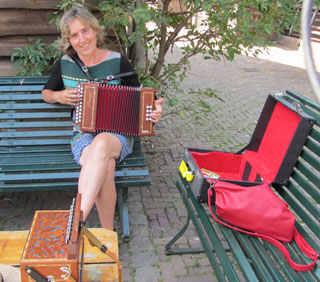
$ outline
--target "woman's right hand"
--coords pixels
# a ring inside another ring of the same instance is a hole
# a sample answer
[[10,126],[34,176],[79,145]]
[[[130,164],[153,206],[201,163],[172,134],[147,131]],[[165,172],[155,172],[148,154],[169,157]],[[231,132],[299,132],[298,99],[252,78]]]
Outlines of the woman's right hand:
[[64,104],[75,106],[77,106],[80,100],[80,98],[78,94],[76,89],[68,89],[66,90],[58,91],[56,95],[57,102]]
[[77,106],[80,100],[80,98],[78,94],[76,89],[69,89],[58,91],[54,91],[47,89],[43,89],[42,94],[43,100],[49,103],[58,103],[65,104],[73,106]]

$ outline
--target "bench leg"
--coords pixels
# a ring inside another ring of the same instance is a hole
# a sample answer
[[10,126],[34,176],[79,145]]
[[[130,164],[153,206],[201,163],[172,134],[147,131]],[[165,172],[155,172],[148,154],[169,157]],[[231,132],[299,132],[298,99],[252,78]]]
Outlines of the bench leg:
[[117,202],[120,219],[122,228],[122,238],[124,242],[128,242],[130,239],[129,221],[128,206],[128,187],[123,187],[125,188],[118,189],[117,192]]
[[[179,234],[180,237],[186,229],[191,219],[202,244],[204,250],[207,256],[214,271],[218,281],[226,281],[225,273],[229,277],[229,281],[239,281],[236,272],[231,263],[225,263],[223,266],[224,270],[221,269],[221,261],[225,262],[229,262],[227,250],[220,241],[217,233],[214,229],[208,217],[206,212],[201,205],[197,202],[189,185],[187,181],[180,175],[183,185],[177,180],[176,185],[182,197],[182,199],[188,212],[187,222],[184,227]],[[177,236],[168,243],[170,250],[171,245],[177,240]],[[174,250],[169,254],[179,254],[179,250]],[[190,253],[194,253],[193,249]],[[216,255],[218,255],[219,259],[217,258]]]
[[184,233],[187,229],[189,225],[190,221],[191,217],[190,219],[189,213],[185,224],[182,229],[178,232],[176,236],[167,243],[165,248],[166,250],[165,254],[168,255],[192,254],[196,254],[205,252],[203,248],[172,248],[172,246]]

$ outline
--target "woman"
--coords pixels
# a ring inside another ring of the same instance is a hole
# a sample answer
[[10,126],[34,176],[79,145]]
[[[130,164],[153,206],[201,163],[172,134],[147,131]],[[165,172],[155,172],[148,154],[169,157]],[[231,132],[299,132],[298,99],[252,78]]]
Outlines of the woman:
[[[50,103],[60,103],[75,106],[80,102],[75,88],[78,82],[88,81],[87,77],[71,57],[77,55],[88,69],[93,78],[99,78],[115,74],[127,72],[133,70],[127,59],[118,53],[102,48],[104,35],[103,30],[94,16],[82,6],[78,5],[66,12],[61,19],[60,26],[61,32],[60,47],[66,53],[57,63],[49,79],[42,92],[43,99]],[[116,163],[121,161],[125,157],[132,152],[132,143],[130,137],[106,132],[97,134],[81,132],[79,128],[75,127],[73,139],[71,143],[75,161],[81,165],[81,169],[78,184],[78,192],[82,194],[82,200],[81,207],[85,221],[94,204],[96,205],[102,227],[113,230],[113,223],[116,200],[116,193],[114,175]],[[151,114],[152,122],[157,122],[161,119],[163,98],[155,101],[155,108]],[[140,86],[137,74],[123,78],[123,83],[133,86]]]

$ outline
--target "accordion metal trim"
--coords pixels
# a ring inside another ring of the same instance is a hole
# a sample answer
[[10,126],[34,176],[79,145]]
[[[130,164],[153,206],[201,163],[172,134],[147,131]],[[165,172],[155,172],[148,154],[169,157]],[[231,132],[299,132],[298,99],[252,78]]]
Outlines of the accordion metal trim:
[[85,132],[110,132],[134,136],[145,136],[154,135],[153,128],[153,123],[151,120],[151,113],[154,107],[155,94],[156,90],[151,88],[140,88],[127,86],[91,83],[78,84],[78,95],[82,98],[75,112],[75,124],[80,126],[80,129]]

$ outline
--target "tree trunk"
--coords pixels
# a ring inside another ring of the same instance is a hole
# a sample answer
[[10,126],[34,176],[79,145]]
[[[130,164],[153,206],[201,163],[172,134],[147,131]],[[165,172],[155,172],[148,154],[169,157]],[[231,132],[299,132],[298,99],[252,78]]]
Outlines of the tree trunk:
[[[147,65],[146,58],[146,50],[143,43],[143,40],[138,40],[140,41],[136,41],[134,45],[135,45],[135,67],[138,69],[145,69]],[[143,4],[144,0],[136,0],[136,8],[138,8]],[[137,28],[136,26],[135,28]]]

